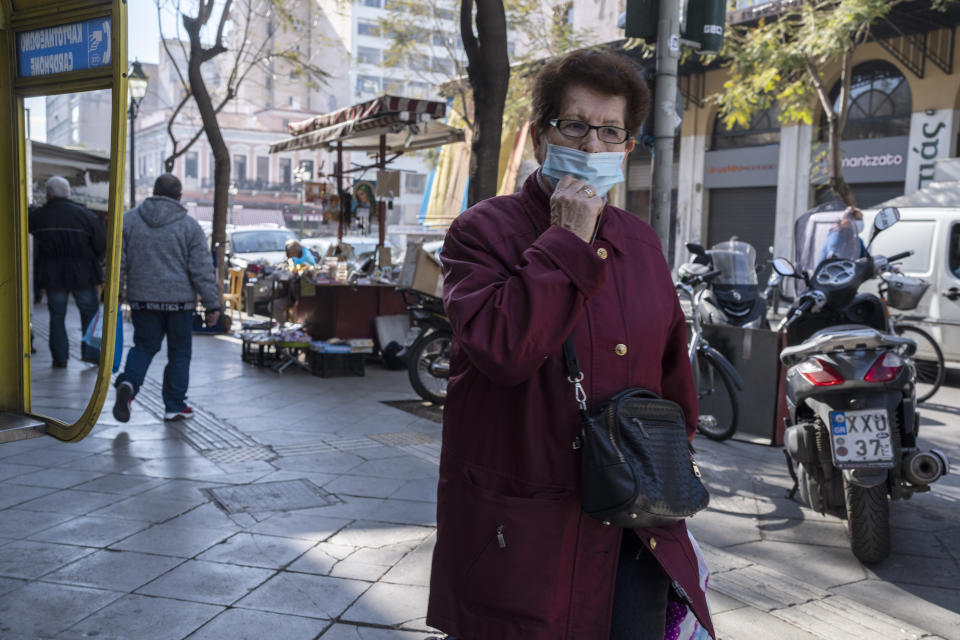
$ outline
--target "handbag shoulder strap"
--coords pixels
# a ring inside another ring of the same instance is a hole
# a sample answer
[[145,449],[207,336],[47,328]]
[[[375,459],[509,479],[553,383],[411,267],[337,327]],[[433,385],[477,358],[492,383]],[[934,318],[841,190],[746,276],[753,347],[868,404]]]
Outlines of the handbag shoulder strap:
[[590,419],[587,407],[587,397],[584,389],[582,383],[584,376],[580,368],[575,349],[573,334],[571,334],[565,341],[563,345],[563,352],[565,364],[567,371],[567,379],[574,387],[575,397],[582,420],[586,422]]

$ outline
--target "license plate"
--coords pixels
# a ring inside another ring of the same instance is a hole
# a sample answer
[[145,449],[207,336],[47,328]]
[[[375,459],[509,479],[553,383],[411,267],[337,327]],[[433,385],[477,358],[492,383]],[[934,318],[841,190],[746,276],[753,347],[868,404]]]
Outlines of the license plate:
[[833,448],[834,462],[838,468],[877,467],[890,467],[893,463],[893,446],[889,418],[886,410],[833,411],[829,414]]

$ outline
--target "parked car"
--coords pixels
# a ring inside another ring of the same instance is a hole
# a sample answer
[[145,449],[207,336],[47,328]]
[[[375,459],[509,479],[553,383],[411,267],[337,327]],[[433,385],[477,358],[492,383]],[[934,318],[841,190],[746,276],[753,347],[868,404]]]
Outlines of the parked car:
[[[254,306],[262,309],[269,303],[271,296],[271,281],[267,277],[278,263],[282,263],[286,258],[285,245],[288,240],[297,238],[297,234],[292,230],[276,226],[244,226],[228,230],[227,235],[228,239],[225,256],[228,267],[237,267],[245,270],[245,282],[255,282],[254,295]],[[247,290],[244,286],[244,296]]]
[[[885,255],[912,249],[914,254],[900,262],[900,270],[903,274],[928,281],[931,286],[923,295],[917,307],[904,313],[904,319],[913,324],[918,324],[932,335],[941,348],[947,361],[960,361],[960,208],[898,207],[901,218],[893,233],[877,235],[870,249],[871,253]],[[863,211],[865,231],[862,235],[864,243],[868,242],[876,210]],[[876,291],[876,282],[864,285],[865,290]]]

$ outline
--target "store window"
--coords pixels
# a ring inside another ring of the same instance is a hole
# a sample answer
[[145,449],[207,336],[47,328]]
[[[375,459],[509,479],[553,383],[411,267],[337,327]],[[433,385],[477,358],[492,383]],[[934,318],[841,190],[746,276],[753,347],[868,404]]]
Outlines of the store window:
[[233,178],[237,181],[245,181],[247,177],[246,167],[247,169],[247,159],[245,155],[234,155]]
[[381,50],[373,47],[358,46],[357,51],[357,62],[361,63],[377,65],[381,65]]
[[747,128],[735,123],[731,128],[725,126],[723,117],[718,113],[715,122],[711,144],[711,150],[747,147],[779,143],[780,137],[779,107],[773,104],[770,108],[756,112]]
[[381,78],[375,76],[359,75],[357,77],[357,93],[379,93],[381,89]]
[[358,35],[379,36],[380,32],[379,23],[367,20],[358,20],[357,25],[357,31]]
[[192,179],[196,179],[198,176],[198,164],[199,156],[198,152],[188,152],[185,157],[185,163],[184,172],[185,178]]
[[263,156],[258,156],[256,159],[256,180],[263,183],[267,183],[269,179],[269,157]]
[[[849,113],[847,123],[841,139],[851,140],[909,135],[912,106],[912,97],[909,84],[897,67],[887,61],[873,60],[855,66],[852,71]],[[834,110],[839,111],[839,97],[841,86],[839,81],[830,92]],[[821,122],[820,140],[826,140],[827,125],[825,116]]]

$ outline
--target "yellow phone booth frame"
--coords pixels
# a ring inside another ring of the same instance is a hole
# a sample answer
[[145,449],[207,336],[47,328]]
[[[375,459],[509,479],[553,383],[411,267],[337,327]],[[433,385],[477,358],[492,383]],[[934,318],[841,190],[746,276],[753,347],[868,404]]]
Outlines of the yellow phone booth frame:
[[[76,441],[87,435],[96,423],[110,386],[118,307],[119,263],[123,206],[127,95],[127,23],[126,0],[0,0],[0,46],[5,53],[0,64],[0,151],[0,192],[0,218],[4,232],[0,234],[0,443],[45,434],[66,441]],[[31,414],[29,305],[28,276],[28,195],[24,108],[24,97],[112,89],[112,107],[106,269],[103,297],[103,332],[99,371],[91,399],[79,420],[71,426],[55,419]],[[102,58],[82,70],[61,71],[58,64],[37,65],[38,72],[50,74],[20,77],[18,63],[20,55],[18,34],[106,18],[110,18],[109,63]]]

